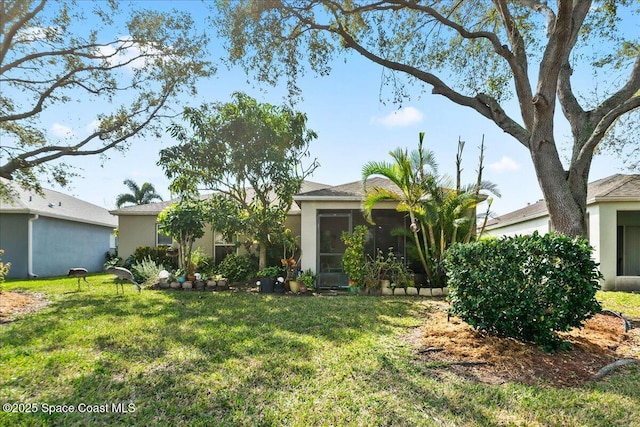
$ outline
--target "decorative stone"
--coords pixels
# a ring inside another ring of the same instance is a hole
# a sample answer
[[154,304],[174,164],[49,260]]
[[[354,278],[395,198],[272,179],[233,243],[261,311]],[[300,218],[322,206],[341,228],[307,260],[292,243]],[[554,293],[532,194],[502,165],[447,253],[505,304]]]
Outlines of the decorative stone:
[[166,289],[170,288],[171,283],[167,281],[169,280],[164,279],[160,279],[159,282],[159,287],[162,289]]
[[196,280],[194,284],[195,288],[201,290],[205,287],[205,283],[204,282],[200,280]]
[[381,289],[382,295],[393,295],[393,292],[391,288],[387,287],[384,287]]
[[185,289],[192,289],[193,287],[193,283],[190,281],[186,281],[182,284],[182,288]]
[[394,295],[406,295],[406,293],[405,288],[395,288],[393,292]]
[[206,285],[209,288],[215,288],[217,286],[217,282],[214,280],[207,280]]
[[418,295],[418,289],[415,287],[407,287],[406,290],[406,294],[409,295]]
[[419,293],[420,296],[432,296],[431,289],[432,288],[420,288]]
[[170,283],[170,287],[173,289],[179,289],[181,288],[181,284],[177,281],[174,281]]

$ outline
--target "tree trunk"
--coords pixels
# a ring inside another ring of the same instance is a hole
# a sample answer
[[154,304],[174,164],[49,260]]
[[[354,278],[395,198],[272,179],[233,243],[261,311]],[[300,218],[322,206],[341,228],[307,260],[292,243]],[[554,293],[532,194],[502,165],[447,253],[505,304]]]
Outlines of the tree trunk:
[[266,253],[267,249],[266,244],[260,242],[259,247],[259,270],[262,270],[267,267],[266,264]]
[[587,183],[584,174],[570,173],[565,171],[558,154],[553,138],[552,127],[548,132],[540,131],[532,133],[532,140],[530,151],[539,184],[544,196],[551,223],[551,230],[572,237],[582,236],[587,238],[587,228],[584,207],[586,200]]

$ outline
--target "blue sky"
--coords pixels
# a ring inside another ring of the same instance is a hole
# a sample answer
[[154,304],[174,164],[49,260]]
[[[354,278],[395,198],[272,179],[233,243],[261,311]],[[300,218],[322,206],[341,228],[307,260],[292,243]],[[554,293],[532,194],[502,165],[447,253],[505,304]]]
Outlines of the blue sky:
[[[334,185],[360,180],[362,166],[370,160],[389,160],[389,152],[396,147],[417,148],[419,132],[426,132],[425,146],[435,152],[442,172],[453,175],[455,171],[455,157],[458,139],[466,141],[463,178],[465,182],[474,182],[479,146],[484,134],[485,146],[485,178],[498,184],[503,197],[495,200],[492,209],[498,215],[523,207],[542,198],[528,151],[493,123],[472,110],[452,103],[441,96],[431,95],[429,86],[421,96],[422,88],[416,86],[413,98],[401,106],[380,102],[382,68],[356,55],[335,62],[332,73],[325,77],[315,77],[310,73],[299,83],[304,100],[295,107],[308,115],[308,128],[317,131],[318,137],[310,146],[311,156],[318,158],[320,165],[310,180]],[[65,189],[49,187],[113,210],[117,195],[129,191],[122,182],[129,178],[138,183],[151,182],[165,200],[170,198],[167,178],[156,164],[159,150],[176,143],[167,135],[159,140],[135,140],[127,153],[110,152],[105,163],[96,157],[84,157],[64,160],[82,174]],[[282,87],[254,87],[240,69],[227,70],[222,65],[217,74],[209,80],[200,82],[198,97],[185,97],[183,105],[196,106],[204,102],[229,101],[232,91],[244,91],[262,102],[282,104],[285,91]],[[87,105],[69,105],[43,116],[44,123],[52,136],[81,135],[93,119],[86,114]],[[600,155],[593,160],[590,182],[615,173],[626,173],[621,160],[612,156]],[[185,1],[171,4],[201,16],[206,13],[199,2]],[[559,120],[556,132],[557,141],[570,141],[567,124]],[[214,38],[210,57],[215,61],[224,54]],[[587,76],[579,83],[592,84]],[[567,156],[569,152],[566,144],[563,154]],[[153,7],[155,3],[145,2],[147,7]],[[520,118],[512,109],[512,117]]]

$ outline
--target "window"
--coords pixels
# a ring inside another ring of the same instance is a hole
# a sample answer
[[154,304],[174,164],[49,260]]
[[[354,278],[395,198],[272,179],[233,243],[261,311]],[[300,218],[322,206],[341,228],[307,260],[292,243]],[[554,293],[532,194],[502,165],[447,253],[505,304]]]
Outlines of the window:
[[156,224],[156,246],[165,245],[170,245],[174,242],[172,236],[168,236],[163,233],[161,229],[161,225],[160,224]]

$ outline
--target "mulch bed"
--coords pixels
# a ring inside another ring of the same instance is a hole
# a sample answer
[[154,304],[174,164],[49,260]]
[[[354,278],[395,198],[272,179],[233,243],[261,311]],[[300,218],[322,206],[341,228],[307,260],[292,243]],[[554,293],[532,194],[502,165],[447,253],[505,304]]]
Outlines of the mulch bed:
[[621,318],[607,314],[598,314],[587,321],[582,329],[576,329],[560,335],[571,344],[571,350],[557,353],[547,353],[534,345],[507,338],[496,337],[477,331],[456,317],[447,320],[446,303],[436,303],[435,310],[430,311],[424,325],[416,329],[409,338],[416,347],[416,357],[437,372],[452,371],[461,376],[480,382],[498,384],[509,382],[536,384],[544,383],[561,386],[575,386],[594,379],[602,368],[620,359],[640,359],[640,329],[633,328],[625,332],[625,323]]

